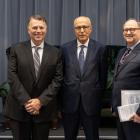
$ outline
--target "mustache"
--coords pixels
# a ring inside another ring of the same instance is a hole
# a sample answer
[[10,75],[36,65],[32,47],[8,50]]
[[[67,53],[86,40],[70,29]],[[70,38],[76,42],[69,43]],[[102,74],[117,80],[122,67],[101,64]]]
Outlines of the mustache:
[[126,37],[133,37],[133,35],[126,35]]
[[34,33],[34,35],[41,35],[43,33]]

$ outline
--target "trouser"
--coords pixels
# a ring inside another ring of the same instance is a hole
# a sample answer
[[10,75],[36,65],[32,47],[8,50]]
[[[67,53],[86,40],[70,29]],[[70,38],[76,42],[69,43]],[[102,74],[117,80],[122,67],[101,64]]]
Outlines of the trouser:
[[99,140],[99,134],[98,130],[99,126],[99,116],[88,116],[85,112],[82,105],[81,105],[78,111],[74,113],[70,114],[66,113],[64,113],[64,118],[63,123],[64,121],[64,126],[65,140],[76,140],[76,139],[78,132],[80,124],[83,126],[84,131],[86,138],[86,140]]
[[10,120],[10,128],[11,126],[13,136],[13,140],[48,140],[50,126],[50,122],[46,122],[36,123],[31,121],[25,122],[21,122],[13,120]]
[[133,121],[121,122],[120,121],[118,117],[117,119],[117,128],[118,136],[118,140],[140,140],[140,124],[138,123],[134,123]]

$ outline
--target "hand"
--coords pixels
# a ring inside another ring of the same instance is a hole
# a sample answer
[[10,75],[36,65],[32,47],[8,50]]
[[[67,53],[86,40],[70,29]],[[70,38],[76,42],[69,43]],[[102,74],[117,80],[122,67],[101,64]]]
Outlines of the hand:
[[63,113],[59,111],[58,114],[58,118],[61,119],[63,118]]
[[34,111],[29,113],[32,115],[39,115],[39,111]]
[[136,114],[132,115],[133,116],[129,119],[132,120],[133,122],[140,123],[140,116],[135,113]]
[[112,114],[113,117],[117,117],[116,113],[114,111]]
[[25,103],[25,108],[27,112],[33,115],[39,114],[39,111],[41,107],[41,103],[39,99],[36,98],[28,100],[26,104]]

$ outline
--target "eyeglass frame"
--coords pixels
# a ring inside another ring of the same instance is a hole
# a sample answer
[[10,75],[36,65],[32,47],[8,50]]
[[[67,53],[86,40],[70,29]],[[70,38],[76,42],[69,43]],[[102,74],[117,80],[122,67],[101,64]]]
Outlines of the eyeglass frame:
[[123,29],[123,32],[127,33],[129,30],[132,34],[133,33],[137,30],[140,30],[140,28],[125,28],[127,29]]
[[85,32],[85,30],[89,29],[90,26],[87,26],[83,25],[85,26],[81,26],[73,27],[78,31],[80,31],[82,28]]

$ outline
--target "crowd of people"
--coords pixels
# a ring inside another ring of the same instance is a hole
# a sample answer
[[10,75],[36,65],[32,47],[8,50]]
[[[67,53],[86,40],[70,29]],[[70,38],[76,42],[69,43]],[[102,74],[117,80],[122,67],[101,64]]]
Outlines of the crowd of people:
[[[90,18],[86,16],[80,16],[74,19],[73,27],[75,35],[75,39],[64,44],[58,48],[55,46],[49,44],[45,40],[48,28],[46,19],[40,15],[34,15],[29,18],[27,29],[29,36],[29,40],[11,45],[10,54],[8,60],[8,82],[10,86],[10,90],[5,102],[4,111],[5,117],[9,119],[10,126],[12,131],[13,139],[16,140],[47,140],[52,121],[59,115],[62,119],[64,130],[65,140],[76,140],[78,134],[79,126],[83,128],[86,140],[99,140],[99,130],[101,106],[101,99],[106,87],[107,81],[107,70],[108,66],[107,59],[107,50],[106,46],[91,38],[91,33],[94,32]],[[127,45],[128,46],[120,51],[117,58],[114,72],[112,92],[112,113],[116,118],[118,134],[118,140],[140,140],[140,106],[138,109],[127,122],[121,122],[118,115],[117,107],[121,105],[121,90],[140,90],[140,23],[135,19],[128,19],[124,24],[122,28],[122,32]]]

